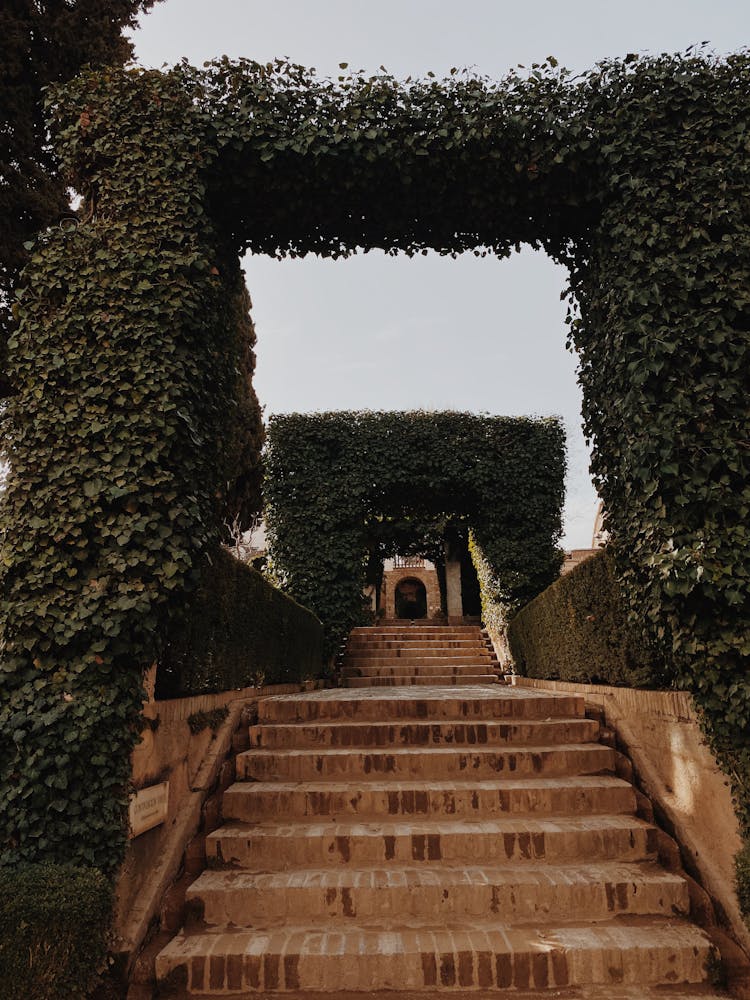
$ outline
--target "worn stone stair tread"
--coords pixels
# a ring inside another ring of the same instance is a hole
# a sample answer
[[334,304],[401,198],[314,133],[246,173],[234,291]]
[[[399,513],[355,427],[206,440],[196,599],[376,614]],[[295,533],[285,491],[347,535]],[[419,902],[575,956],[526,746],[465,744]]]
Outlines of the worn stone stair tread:
[[254,834],[262,836],[279,836],[286,832],[313,838],[340,833],[383,836],[383,834],[424,835],[455,832],[467,835],[483,832],[501,836],[505,833],[523,831],[541,833],[558,830],[568,832],[592,829],[632,829],[646,832],[655,831],[655,826],[637,817],[624,814],[611,815],[603,814],[591,817],[562,815],[494,817],[486,820],[440,820],[377,818],[360,821],[310,820],[306,817],[300,817],[299,821],[287,820],[280,823],[271,820],[249,823],[232,821],[225,823],[208,836],[208,840],[230,835],[241,837]]
[[451,792],[463,788],[511,790],[533,788],[540,791],[549,788],[565,788],[612,787],[632,789],[632,784],[611,774],[546,776],[529,775],[504,778],[475,778],[469,772],[461,782],[409,777],[401,781],[383,781],[382,776],[367,777],[361,789],[353,788],[351,782],[340,780],[323,780],[316,782],[301,780],[237,781],[226,790],[234,794],[257,794],[270,790],[289,791],[314,785],[317,793],[326,790],[355,794],[359,790],[391,790],[396,784],[403,790]]
[[[685,985],[648,987],[639,985],[623,987],[611,985],[561,988],[553,987],[547,990],[536,989],[532,991],[513,989],[508,995],[514,1000],[537,1000],[541,997],[547,997],[551,1000],[731,1000],[732,995],[710,984],[697,983]],[[446,990],[442,988],[436,992],[407,990],[366,990],[362,991],[336,990],[322,992],[314,991],[284,991],[284,1000],[366,1000],[439,1000],[446,995]],[[497,990],[471,990],[471,1000],[496,1000],[500,994]],[[223,1000],[258,1000],[258,993],[230,992],[221,993]],[[191,1000],[211,1000],[216,994],[190,993]]]
[[371,676],[345,677],[342,682],[346,688],[354,689],[376,687],[388,687],[400,686],[410,689],[414,689],[423,686],[439,684],[443,686],[464,687],[472,687],[476,685],[488,685],[496,683],[498,679],[495,675],[483,672],[474,674],[468,673],[456,674],[444,673],[426,676],[411,674],[403,677],[395,676]]
[[[377,721],[327,719],[318,721],[286,721],[269,726],[253,725],[249,731],[254,753],[259,749],[270,751],[287,749],[303,754],[330,749],[334,751],[376,748],[384,752],[390,749],[403,749],[407,751],[431,747],[438,749],[456,748],[462,751],[493,747],[521,750],[539,745],[543,738],[545,748],[551,750],[566,743],[577,733],[582,737],[576,746],[589,743],[599,733],[599,723],[591,719],[563,716],[544,719],[521,719],[509,721],[452,719]],[[561,743],[556,742],[560,735],[565,736]]]
[[456,663],[452,663],[445,661],[438,661],[426,664],[380,663],[346,664],[341,674],[346,678],[351,677],[381,676],[385,677],[414,676],[430,677],[447,675],[464,676],[468,674],[473,675],[488,675],[494,672],[495,664],[488,660],[473,663],[462,660]]
[[513,860],[519,863],[545,858],[555,862],[583,857],[594,860],[619,858],[624,861],[652,860],[657,854],[656,828],[633,816],[598,814],[594,816],[524,817],[513,816],[459,821],[444,818],[347,822],[322,822],[315,820],[246,823],[230,821],[208,836],[206,842],[207,854],[219,862],[239,867],[284,869],[309,865],[328,865],[416,861],[431,864],[436,862],[499,861]]
[[325,781],[336,775],[359,780],[374,778],[400,780],[406,775],[451,775],[458,779],[467,779],[479,774],[507,778],[535,774],[541,776],[609,773],[615,768],[615,751],[597,743],[561,743],[547,746],[527,745],[500,746],[432,745],[426,746],[404,745],[356,748],[350,745],[344,749],[336,747],[293,749],[254,748],[237,756],[237,780],[290,780]]
[[455,926],[378,929],[358,928],[330,930],[303,926],[264,929],[217,928],[179,934],[157,957],[157,978],[163,978],[174,966],[189,965],[189,988],[220,994],[228,989],[273,992],[298,989],[426,989],[445,988],[549,989],[570,984],[626,984],[638,982],[647,985],[702,982],[713,946],[703,931],[683,920],[635,918],[600,924],[504,927],[495,923],[460,924]]
[[358,788],[353,788],[351,781],[271,781],[237,782],[224,791],[224,817],[253,820],[267,814],[300,816],[355,815],[373,817],[400,815],[447,815],[484,814],[489,817],[510,813],[517,816],[548,815],[564,810],[571,813],[633,813],[636,809],[636,799],[631,785],[622,779],[607,775],[578,775],[570,777],[528,777],[490,780],[471,777],[458,781],[419,780],[408,778],[400,780],[365,779]]
[[609,862],[550,865],[530,862],[526,865],[444,865],[437,867],[405,865],[294,869],[283,872],[255,872],[244,870],[216,870],[204,872],[187,890],[187,899],[202,901],[206,923],[251,926],[259,919],[289,922],[302,913],[328,923],[357,921],[392,926],[394,921],[419,917],[425,922],[428,915],[456,919],[496,918],[515,923],[539,919],[594,920],[621,914],[685,915],[690,908],[687,881],[651,862],[628,864]]
[[400,656],[390,655],[379,655],[347,656],[343,662],[343,666],[358,669],[370,667],[384,667],[407,668],[421,667],[432,668],[449,667],[453,666],[490,667],[497,665],[497,659],[484,652],[471,650],[459,650],[450,655],[431,655],[415,653]]
[[[403,702],[411,697],[408,693],[400,692],[389,693],[364,691],[353,692],[338,688],[309,692],[302,700],[298,694],[273,695],[264,699],[259,706],[261,710],[285,703],[294,704],[320,704],[334,702],[361,702],[374,701],[387,703],[391,701]],[[499,696],[495,688],[484,689],[480,687],[466,695],[472,701],[495,700],[501,697],[503,701],[543,705],[559,703],[566,704],[573,701],[578,702],[583,706],[584,700],[581,696],[555,692],[540,693],[531,688],[510,687]],[[441,701],[451,692],[436,686],[435,690],[420,692],[419,701]]]

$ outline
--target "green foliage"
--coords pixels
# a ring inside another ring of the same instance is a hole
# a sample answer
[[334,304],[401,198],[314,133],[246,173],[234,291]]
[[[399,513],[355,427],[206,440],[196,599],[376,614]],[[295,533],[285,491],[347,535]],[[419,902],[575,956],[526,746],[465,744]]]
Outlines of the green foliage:
[[557,580],[510,620],[507,632],[510,647],[518,673],[526,676],[575,682],[635,687],[662,687],[669,684],[668,669],[643,643],[641,634],[627,620],[619,586],[615,577],[612,556],[604,550],[585,561]]
[[746,918],[750,917],[750,845],[746,842],[742,849],[737,854],[735,860],[736,885],[741,910]]
[[0,238],[0,389],[4,395],[9,390],[4,369],[5,343],[11,328],[10,310],[19,270],[28,258],[28,248],[23,245],[33,239],[40,228],[53,224],[70,213],[66,185],[49,140],[44,118],[43,91],[50,84],[71,79],[87,64],[95,66],[125,63],[132,56],[133,45],[122,33],[136,25],[138,15],[152,6],[155,0],[71,0],[65,3],[40,3],[36,0],[15,0],[0,7],[0,122],[0,217],[4,221]]
[[[363,249],[507,254],[521,241],[544,249],[570,269],[570,341],[579,355],[586,430],[593,443],[593,474],[607,510],[624,606],[697,699],[712,746],[732,780],[744,833],[750,833],[750,451],[746,401],[750,366],[749,53],[719,59],[700,54],[607,62],[572,80],[553,60],[495,83],[459,74],[402,83],[383,73],[369,80],[356,73],[331,81],[280,60],[264,65],[223,60],[200,71],[185,65],[167,74],[111,71],[83,76],[53,97],[53,124],[67,175],[86,197],[80,226],[73,234],[50,233],[32,251],[9,366],[20,395],[9,408],[4,431],[14,465],[1,516],[4,538],[0,624],[5,645],[0,682],[0,849],[5,857],[66,852],[71,833],[53,810],[71,731],[62,720],[67,705],[102,724],[71,783],[74,844],[100,858],[98,816],[112,830],[112,798],[126,777],[131,703],[160,621],[203,569],[202,555],[225,519],[238,459],[253,454],[232,431],[258,418],[248,379],[252,353],[237,327],[240,287],[236,251],[341,256]],[[313,527],[322,551],[288,572],[291,592],[311,595],[322,576],[330,593],[316,609],[338,635],[361,616],[354,597],[362,581],[362,528],[371,508],[353,526],[326,482],[318,481]],[[521,560],[523,532],[501,519],[475,537],[499,594],[530,588]],[[360,461],[351,496],[368,496],[371,469],[385,468],[394,439]],[[310,435],[298,444],[313,469],[336,467],[327,442]],[[541,549],[530,552],[529,577],[542,584],[550,562]],[[289,551],[299,548],[303,507],[298,503]],[[488,553],[488,538],[514,537],[513,546]],[[298,487],[290,480],[290,509]],[[335,554],[327,545],[340,532]]]
[[212,555],[212,565],[204,576],[199,589],[172,623],[159,657],[156,688],[157,699],[236,689],[260,683],[271,684],[295,682],[320,676],[323,666],[323,628],[312,613],[272,586],[255,570],[222,550]]
[[193,713],[188,716],[187,723],[192,734],[196,735],[208,728],[214,733],[218,730],[226,719],[229,713],[229,709],[225,706],[208,711],[201,711]]
[[506,610],[531,598],[556,576],[560,564],[559,539],[565,463],[563,430],[557,420],[482,416],[453,412],[360,412],[273,416],[269,425],[265,488],[271,560],[282,587],[317,614],[325,626],[329,650],[335,650],[351,628],[368,620],[361,596],[368,572],[368,551],[382,558],[397,551],[424,551],[440,545],[447,524],[470,525],[474,547],[489,570],[480,577],[484,605]]
[[103,874],[94,869],[48,864],[23,864],[12,870],[0,870],[0,979],[4,1000],[86,1000],[105,957],[113,898],[111,884]]
[[[4,645],[0,665],[0,865],[22,859],[65,861],[116,871],[125,846],[129,755],[137,735],[143,670],[156,659],[159,636],[171,612],[198,583],[226,520],[257,505],[259,410],[249,381],[253,358],[246,295],[239,266],[212,229],[204,209],[197,162],[202,141],[183,127],[192,112],[191,100],[175,77],[114,71],[85,75],[72,84],[66,106],[54,107],[64,147],[85,150],[84,216],[75,231],[45,233],[32,253],[18,307],[20,324],[10,343],[9,368],[19,393],[6,406],[1,427],[12,466],[0,502],[0,628]],[[187,165],[178,184],[174,175],[183,160]],[[148,141],[128,141],[146,130]]]

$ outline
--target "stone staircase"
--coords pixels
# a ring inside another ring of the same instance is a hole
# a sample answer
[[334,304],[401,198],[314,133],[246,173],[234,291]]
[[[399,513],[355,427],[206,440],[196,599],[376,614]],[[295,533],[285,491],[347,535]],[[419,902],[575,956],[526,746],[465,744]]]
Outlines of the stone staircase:
[[478,625],[436,626],[393,621],[376,627],[354,629],[349,638],[343,660],[342,685],[348,688],[409,685],[487,684],[496,681],[499,667],[489,640]]
[[251,749],[237,757],[237,782],[223,793],[223,825],[207,838],[208,868],[188,890],[190,922],[156,958],[160,996],[255,998],[280,994],[296,997],[429,996],[438,993],[605,1000],[716,1000],[723,995],[708,984],[716,953],[706,933],[689,921],[689,883],[658,865],[659,831],[636,815],[636,792],[616,775],[617,752],[598,742],[599,723],[585,717],[582,698],[495,684],[494,664],[476,629],[383,628],[355,631],[347,648],[346,669],[346,683],[363,689],[330,690],[268,698],[260,703],[258,723],[250,728]]

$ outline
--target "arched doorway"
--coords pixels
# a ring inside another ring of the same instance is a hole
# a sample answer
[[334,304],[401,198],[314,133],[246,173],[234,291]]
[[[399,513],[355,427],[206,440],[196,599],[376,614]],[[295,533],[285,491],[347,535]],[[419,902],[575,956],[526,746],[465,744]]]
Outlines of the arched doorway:
[[396,618],[417,619],[427,618],[427,595],[424,583],[416,578],[409,577],[401,580],[396,586],[395,595]]

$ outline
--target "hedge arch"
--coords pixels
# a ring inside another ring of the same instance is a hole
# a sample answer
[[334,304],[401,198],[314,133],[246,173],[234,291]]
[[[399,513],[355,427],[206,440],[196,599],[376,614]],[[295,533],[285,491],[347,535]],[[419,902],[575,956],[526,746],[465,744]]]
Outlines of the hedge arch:
[[281,585],[322,620],[333,653],[352,628],[370,621],[362,596],[372,569],[370,563],[402,551],[441,556],[446,529],[470,531],[472,555],[479,575],[484,620],[499,630],[509,609],[517,608],[544,589],[558,575],[563,555],[558,547],[564,498],[565,442],[563,428],[556,419],[493,417],[454,412],[339,412],[274,416],[269,420],[265,488],[271,562]]
[[329,81],[281,60],[266,65],[222,60],[201,70],[183,65],[167,73],[113,70],[85,74],[51,96],[50,111],[58,152],[84,202],[78,225],[43,233],[30,258],[7,363],[17,393],[5,410],[3,430],[13,469],[3,499],[0,727],[0,857],[52,857],[115,866],[122,848],[122,807],[142,669],[152,658],[153,638],[174,602],[191,586],[226,513],[240,456],[252,467],[254,447],[242,429],[252,422],[251,343],[236,254],[245,249],[280,255],[314,252],[337,256],[377,246],[390,252],[507,253],[522,241],[544,249],[570,269],[570,341],[579,354],[586,431],[594,441],[593,472],[607,509],[622,590],[635,621],[672,656],[678,682],[696,693],[712,740],[733,780],[745,832],[750,828],[750,680],[750,528],[748,393],[750,312],[749,55],[744,52],[722,59],[700,54],[607,62],[573,81],[551,61],[495,83],[463,76],[400,82],[385,74],[369,79],[356,74]]

